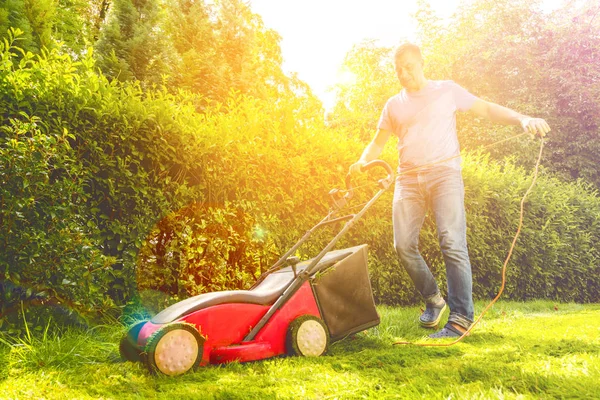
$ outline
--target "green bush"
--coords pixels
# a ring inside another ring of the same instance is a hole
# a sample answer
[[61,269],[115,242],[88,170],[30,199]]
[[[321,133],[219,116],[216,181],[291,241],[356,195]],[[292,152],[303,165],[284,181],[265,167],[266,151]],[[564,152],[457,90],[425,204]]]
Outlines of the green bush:
[[[195,198],[194,190],[201,190],[201,185],[188,185],[189,176],[186,172],[187,154],[197,155],[186,145],[199,117],[193,117],[193,107],[178,104],[162,90],[145,95],[137,85],[116,85],[95,72],[91,56],[78,63],[54,50],[38,57],[2,43],[0,47],[0,103],[3,130],[0,136],[3,151],[2,166],[3,182],[7,183],[2,194],[2,204],[25,204],[36,212],[17,214],[14,210],[4,207],[0,257],[3,306],[11,310],[22,299],[34,304],[52,302],[93,314],[112,311],[114,302],[121,304],[135,293],[135,259],[147,232],[161,216]],[[9,228],[9,217],[31,230],[20,229],[16,235]],[[20,277],[35,264],[44,274],[31,273],[26,280]],[[24,189],[22,182],[36,181]],[[202,141],[196,140],[191,144],[202,147]],[[34,121],[25,127],[23,119]],[[53,234],[52,239],[38,239]],[[33,302],[37,292],[42,294]],[[67,292],[65,285],[73,287]]]
[[[600,280],[598,274],[600,267],[600,251],[596,246],[600,237],[600,199],[592,186],[581,181],[567,183],[543,172],[525,204],[524,224],[514,252],[508,265],[505,297],[516,300],[549,299],[564,301],[595,302],[600,299]],[[468,154],[464,157],[463,174],[465,185],[465,204],[467,211],[467,234],[474,281],[474,297],[481,299],[490,299],[498,292],[501,281],[501,270],[518,225],[520,201],[531,181],[530,172],[517,167],[510,160],[503,163],[491,162],[487,156]],[[370,239],[372,263],[371,270],[375,295],[379,302],[390,304],[409,304],[419,300],[406,273],[398,267],[391,242],[392,228],[386,218],[367,222],[368,230],[378,232],[378,237]],[[444,263],[437,240],[434,222],[430,215],[425,222],[420,241],[421,252],[444,289],[445,285]]]
[[233,204],[227,202],[222,207],[212,206],[208,207],[201,203],[194,203],[168,215],[158,222],[148,235],[138,255],[136,277],[138,291],[143,303],[157,311],[162,307],[176,299],[183,299],[196,294],[225,289],[243,289],[256,279],[277,253],[271,239],[265,236],[252,213],[256,213],[256,208],[252,203],[240,201]]
[[[313,108],[301,108],[299,98],[282,97],[272,102],[258,100],[232,92],[226,104],[210,103],[200,115],[194,108],[198,98],[186,93],[171,94],[162,88],[144,91],[137,85],[111,82],[95,71],[91,56],[78,62],[54,50],[37,57],[5,46],[0,47],[0,122],[2,229],[0,233],[0,292],[3,308],[0,320],[22,301],[27,305],[51,302],[90,313],[117,313],[115,306],[122,306],[138,296],[138,290],[168,302],[205,291],[246,287],[329,210],[328,190],[341,186],[348,167],[359,155],[365,144],[339,130],[326,128]],[[525,225],[510,266],[507,296],[513,299],[550,298],[559,300],[598,301],[599,288],[599,202],[597,193],[581,181],[566,183],[544,173],[527,203]],[[485,156],[469,155],[464,162],[469,240],[477,298],[489,298],[498,288],[502,262],[516,228],[518,205],[529,179],[527,172],[510,163],[492,163]],[[399,265],[391,242],[391,190],[370,210],[359,224],[343,238],[338,247],[367,243],[370,247],[370,270],[376,301],[389,304],[408,304],[419,301],[412,284]],[[420,247],[435,273],[442,276],[443,265],[433,223],[427,219]],[[298,252],[302,258],[314,256],[334,234],[333,226],[319,233]],[[392,164],[396,154],[390,145],[382,156]],[[375,170],[369,177],[357,177],[359,186],[380,176]],[[355,205],[365,200],[369,193],[357,196]]]
[[[544,298],[564,301],[595,302],[600,299],[600,280],[596,278],[600,269],[600,249],[596,248],[600,237],[600,198],[592,185],[580,180],[568,183],[543,173],[525,204],[524,225],[508,268],[506,296],[516,300],[523,300]],[[503,164],[491,163],[484,157],[469,157],[465,164],[465,179],[468,190],[467,195],[470,253],[474,261],[475,294],[481,298],[491,297],[498,289],[500,278],[500,270],[517,227],[520,199],[531,182],[528,171],[516,167],[509,160]]]
[[68,141],[72,136],[65,130],[61,132],[42,132],[39,119],[22,114],[20,119],[11,119],[8,125],[0,126],[0,224],[2,231],[0,242],[0,311],[2,315],[14,311],[20,301],[27,300],[50,305],[60,304],[82,309],[94,304],[104,304],[103,289],[109,283],[105,279],[93,280],[95,272],[110,267],[111,259],[104,256],[92,238],[97,231],[96,226],[86,224],[85,206],[88,196],[84,190],[84,181],[87,175],[73,153]]

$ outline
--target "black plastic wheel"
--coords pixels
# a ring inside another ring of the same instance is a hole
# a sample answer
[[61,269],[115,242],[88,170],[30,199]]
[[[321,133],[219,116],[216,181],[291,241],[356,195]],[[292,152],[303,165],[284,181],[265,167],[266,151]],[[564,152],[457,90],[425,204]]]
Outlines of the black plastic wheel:
[[325,353],[328,347],[330,339],[329,331],[324,321],[317,317],[310,315],[303,315],[293,320],[288,327],[286,342],[288,354],[309,357],[317,357]]
[[183,323],[173,323],[165,326],[154,333],[148,340],[145,350],[145,362],[151,373],[160,373],[171,376],[183,374],[197,366],[201,359],[203,352],[203,347],[205,339],[198,331],[194,325]]
[[137,341],[139,333],[147,321],[140,321],[131,326],[128,330],[127,334],[120,340],[119,350],[121,358],[126,361],[139,362],[141,361],[141,349],[137,345]]

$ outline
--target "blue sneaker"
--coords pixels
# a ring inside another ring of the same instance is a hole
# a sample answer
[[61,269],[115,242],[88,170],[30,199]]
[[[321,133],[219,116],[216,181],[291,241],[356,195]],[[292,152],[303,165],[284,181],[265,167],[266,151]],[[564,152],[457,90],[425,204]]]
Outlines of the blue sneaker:
[[420,325],[425,328],[433,328],[437,327],[441,319],[443,314],[447,307],[446,303],[442,298],[442,302],[438,304],[427,303],[425,311],[422,314],[419,319]]

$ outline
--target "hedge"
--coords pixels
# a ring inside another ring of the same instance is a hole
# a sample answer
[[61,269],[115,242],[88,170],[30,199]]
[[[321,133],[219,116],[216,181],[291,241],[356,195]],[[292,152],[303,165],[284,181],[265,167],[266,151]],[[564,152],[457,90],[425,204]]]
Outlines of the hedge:
[[[57,304],[91,317],[101,313],[119,316],[124,305],[145,293],[165,303],[206,291],[248,287],[278,256],[328,211],[328,190],[341,186],[348,167],[359,155],[365,145],[342,130],[329,129],[313,115],[299,113],[295,99],[257,100],[233,92],[227,104],[212,103],[200,113],[194,108],[198,98],[185,92],[171,93],[164,88],[143,91],[138,85],[110,82],[95,70],[92,56],[77,62],[55,51],[36,57],[0,45],[0,108],[2,112],[0,139],[1,226],[0,237],[0,294],[2,301],[0,322],[12,318],[21,301],[25,304]],[[599,301],[599,195],[584,181],[565,182],[543,172],[527,204],[525,225],[509,269],[506,297],[518,300],[541,298],[582,302]],[[519,201],[529,181],[529,172],[515,167],[513,161],[492,162],[485,155],[467,154],[464,161],[469,248],[474,272],[474,293],[477,298],[490,298],[499,287],[500,269],[516,227]],[[390,191],[373,207],[362,221],[338,245],[370,244],[370,272],[377,303],[412,304],[420,300],[399,264],[392,245]],[[421,239],[421,250],[444,287],[443,264],[432,220],[427,218]],[[324,231],[298,252],[301,257],[313,256],[332,235],[332,231]],[[395,162],[391,144],[383,155],[387,161]],[[367,182],[367,177],[360,177],[357,186]]]

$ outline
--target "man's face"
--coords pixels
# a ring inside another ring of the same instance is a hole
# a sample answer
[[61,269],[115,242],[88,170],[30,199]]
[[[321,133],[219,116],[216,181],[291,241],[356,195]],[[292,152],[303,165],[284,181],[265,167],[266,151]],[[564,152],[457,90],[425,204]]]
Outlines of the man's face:
[[418,88],[420,83],[423,78],[423,61],[419,56],[411,52],[405,52],[396,60],[395,65],[397,76],[402,86],[409,90]]

